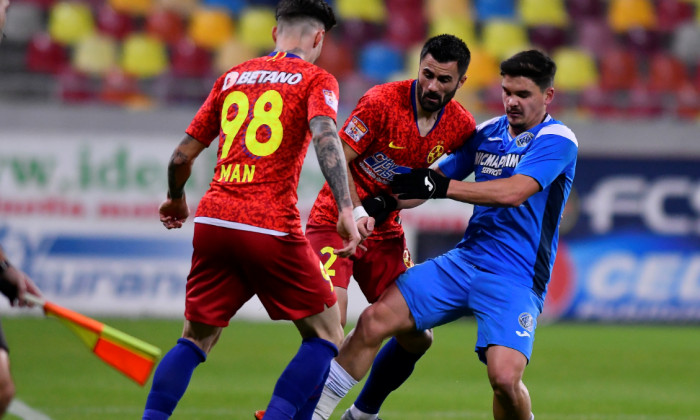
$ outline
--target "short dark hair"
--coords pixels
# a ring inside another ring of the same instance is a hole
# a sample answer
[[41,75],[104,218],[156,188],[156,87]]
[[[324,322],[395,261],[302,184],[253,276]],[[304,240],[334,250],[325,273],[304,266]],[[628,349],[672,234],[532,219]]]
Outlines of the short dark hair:
[[441,63],[456,61],[460,77],[465,74],[469,65],[471,57],[470,51],[464,41],[454,35],[444,34],[432,37],[427,40],[422,49],[420,55],[420,61],[429,53],[435,60]]
[[522,76],[530,79],[543,91],[548,88],[553,86],[554,77],[556,72],[556,65],[552,59],[544,53],[538,50],[526,50],[518,53],[503,61],[500,66],[501,76],[507,75],[514,77]]
[[323,24],[326,31],[330,30],[336,23],[336,19],[333,11],[329,4],[323,0],[281,0],[276,7],[276,20],[285,19],[289,19],[301,17],[308,17],[317,20]]

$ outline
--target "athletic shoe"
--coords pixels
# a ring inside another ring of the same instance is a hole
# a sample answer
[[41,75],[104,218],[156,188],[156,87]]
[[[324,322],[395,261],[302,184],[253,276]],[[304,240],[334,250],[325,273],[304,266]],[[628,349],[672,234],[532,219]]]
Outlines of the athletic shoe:
[[[357,420],[352,414],[350,408],[348,408],[343,415],[340,420]],[[377,420],[382,420],[379,418],[377,418]]]
[[255,412],[254,415],[255,420],[262,420],[265,414],[265,410],[259,410]]

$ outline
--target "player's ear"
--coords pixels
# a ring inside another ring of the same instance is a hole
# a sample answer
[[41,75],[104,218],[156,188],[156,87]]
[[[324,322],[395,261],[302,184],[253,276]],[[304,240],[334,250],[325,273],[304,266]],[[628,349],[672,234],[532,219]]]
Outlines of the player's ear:
[[274,26],[272,30],[272,38],[275,43],[277,42],[277,26]]
[[314,41],[313,48],[315,48],[322,42],[325,35],[325,30],[322,29],[317,31],[315,36]]
[[463,86],[467,79],[467,77],[466,72],[460,79],[457,86],[457,89],[461,88]]
[[554,97],[555,91],[553,87],[549,87],[545,90],[544,94],[545,106],[548,106],[552,101]]

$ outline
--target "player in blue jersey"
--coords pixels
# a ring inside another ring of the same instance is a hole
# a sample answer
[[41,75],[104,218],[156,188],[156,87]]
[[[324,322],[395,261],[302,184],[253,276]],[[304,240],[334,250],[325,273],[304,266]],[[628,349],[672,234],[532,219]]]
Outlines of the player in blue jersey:
[[[521,379],[531,356],[537,319],[541,312],[557,248],[559,222],[573,182],[578,146],[574,132],[547,114],[547,107],[554,97],[553,80],[557,65],[540,51],[531,50],[519,53],[501,63],[502,97],[506,115],[482,123],[466,145],[442,161],[433,169],[413,169],[410,173],[395,175],[391,186],[400,199],[448,198],[474,204],[474,211],[462,241],[451,251],[413,267],[400,276],[375,303],[363,311],[353,334],[346,339],[336,360],[351,377],[358,381],[367,373],[384,339],[408,331],[429,329],[472,314],[477,318],[478,332],[475,350],[480,360],[486,364],[488,377],[493,390],[493,415],[495,419],[533,419],[529,393]],[[377,419],[377,413],[363,413],[354,405],[341,417],[346,420]],[[383,381],[371,374],[365,388]],[[476,182],[460,182],[473,171]],[[391,362],[377,359],[373,372],[378,364]]]

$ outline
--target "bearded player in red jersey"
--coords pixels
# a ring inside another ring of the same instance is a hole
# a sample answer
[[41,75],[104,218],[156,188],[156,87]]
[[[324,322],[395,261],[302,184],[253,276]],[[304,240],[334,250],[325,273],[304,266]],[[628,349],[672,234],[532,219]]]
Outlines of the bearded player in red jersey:
[[184,186],[196,156],[218,136],[218,158],[213,179],[196,212],[191,271],[187,279],[184,330],[176,345],[164,357],[156,370],[142,419],[165,419],[169,417],[188,386],[193,370],[204,361],[230,319],[254,295],[258,296],[272,319],[293,320],[303,339],[299,350],[278,380],[263,419],[310,419],[333,358],[343,337],[336,295],[318,257],[303,234],[297,203],[296,191],[303,162],[309,143],[313,140],[319,163],[339,209],[338,233],[343,240],[334,252],[340,256],[352,255],[361,239],[353,217],[345,162],[336,128],[338,84],[332,75],[312,64],[320,54],[325,33],[335,24],[334,11],[322,0],[281,0],[276,9],[277,25],[272,32],[277,49],[268,56],[253,59],[233,67],[216,81],[209,96],[186,131],[187,135],[173,153],[168,169],[169,197],[160,207],[160,219],[168,229],[181,227],[188,215]]
[[[389,184],[395,174],[409,172],[411,168],[427,168],[441,156],[460,147],[476,128],[473,116],[452,98],[464,82],[471,54],[463,41],[453,35],[440,35],[427,40],[421,52],[418,79],[383,84],[370,89],[361,99],[341,130],[340,135],[349,169],[350,190],[353,197],[354,213],[366,250],[360,249],[350,259],[338,259],[332,251],[343,242],[334,227],[338,219],[330,185],[324,184],[311,211],[306,231],[307,237],[322,259],[335,287],[341,310],[342,321],[345,326],[348,299],[347,290],[352,274],[369,303],[375,302],[381,294],[400,274],[413,265],[400,222],[397,202],[391,195]],[[352,408],[375,415],[386,397],[409,377],[417,361],[432,343],[432,332],[428,330],[395,337],[387,343],[376,359],[372,372],[385,372],[380,377],[390,379],[392,383],[383,382],[371,389],[364,389]],[[313,419],[328,419],[339,401],[356,381],[334,361],[320,401]]]

